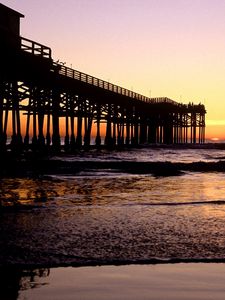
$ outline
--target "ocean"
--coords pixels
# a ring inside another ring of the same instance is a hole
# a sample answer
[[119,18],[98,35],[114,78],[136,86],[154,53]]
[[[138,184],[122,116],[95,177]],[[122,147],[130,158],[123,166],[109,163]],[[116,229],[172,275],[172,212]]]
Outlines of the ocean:
[[[152,261],[170,261],[224,259],[225,247],[225,230],[223,225],[225,221],[225,172],[184,172],[177,176],[154,176],[150,174],[128,174],[124,170],[98,169],[84,169],[74,175],[62,174],[55,174],[33,178],[1,178],[1,202],[5,205],[16,205],[20,204],[19,209],[1,213],[0,225],[0,263],[19,264],[45,264],[54,265],[69,264],[78,265],[101,264]],[[190,162],[201,161],[210,162],[224,159],[224,150],[212,149],[175,149],[161,148],[151,149],[146,147],[141,149],[132,149],[120,151],[95,150],[62,157],[53,157],[51,160],[99,162],[113,161],[146,162],[152,161],[169,162]]]
[[[47,176],[13,177],[1,178],[1,205],[13,208],[0,212],[0,266],[31,268],[70,266],[80,266],[143,264],[155,264],[196,262],[225,262],[225,172],[199,172],[185,171],[178,175],[170,176],[158,176],[150,174],[128,173],[123,168],[115,170],[108,168],[85,169],[72,174],[51,174]],[[61,160],[65,162],[82,161],[99,163],[106,162],[118,162],[127,161],[136,163],[151,162],[181,162],[185,163],[198,162],[216,162],[225,160],[224,150],[219,149],[157,148],[142,147],[144,148],[117,151],[93,150],[72,155],[54,156],[51,160]]]

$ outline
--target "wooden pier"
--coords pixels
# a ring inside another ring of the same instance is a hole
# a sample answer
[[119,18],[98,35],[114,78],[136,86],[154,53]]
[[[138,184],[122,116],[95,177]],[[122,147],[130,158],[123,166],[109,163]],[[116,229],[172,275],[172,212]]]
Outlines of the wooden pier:
[[203,104],[182,104],[165,97],[155,98],[150,98],[113,84],[57,63],[52,59],[52,52],[50,48],[34,41],[21,37],[19,31],[21,14],[5,6],[0,3],[0,39],[1,43],[0,52],[2,60],[0,68],[0,151],[10,149],[17,152],[30,150],[39,151],[46,150],[50,148],[60,152],[63,143],[65,151],[71,151],[83,147],[88,147],[93,143],[97,146],[104,144],[109,147],[116,145],[162,144],[205,143],[205,117],[206,111]]

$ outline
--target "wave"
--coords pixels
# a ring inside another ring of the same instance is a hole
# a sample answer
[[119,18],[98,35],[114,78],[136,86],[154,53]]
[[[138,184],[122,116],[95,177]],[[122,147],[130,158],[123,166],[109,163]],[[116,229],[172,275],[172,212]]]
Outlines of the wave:
[[60,262],[41,263],[31,262],[21,262],[23,263],[13,262],[8,264],[8,267],[13,266],[11,267],[16,268],[21,267],[26,269],[29,268],[37,268],[35,267],[44,268],[67,267],[76,267],[99,266],[112,266],[135,265],[159,265],[165,264],[163,265],[186,263],[184,264],[199,263],[225,263],[225,257],[208,257],[186,258],[175,257],[173,258],[162,258],[154,257],[156,258],[133,259],[115,259],[99,258],[99,259],[88,257],[89,258],[74,256],[76,257],[65,257],[64,255],[64,260],[61,259]]
[[186,171],[195,172],[225,172],[225,161],[219,161],[215,163],[205,162],[184,163],[158,162],[143,162],[129,161],[111,162],[81,161],[68,162],[60,160],[40,160],[38,161],[6,161],[1,168],[0,173],[1,177],[13,176],[22,177],[35,177],[43,175],[72,175],[78,175],[91,170],[91,172],[105,172],[107,169],[109,173],[119,173],[117,172],[132,174],[151,174],[156,177],[167,176],[175,176],[184,175]]
[[210,201],[197,201],[179,202],[153,202],[155,203],[149,202],[134,203],[124,204],[126,206],[138,206],[136,205],[145,206],[180,206],[197,205],[225,205],[225,200],[214,200]]
[[[125,260],[127,259],[122,260],[118,259],[119,260],[97,260],[86,262],[85,265],[94,265],[92,266],[101,265],[133,265],[146,265],[167,264],[188,263],[225,263],[225,257],[220,258],[214,257],[216,258],[210,258],[212,257],[206,258],[202,257],[198,258],[181,258],[177,257],[175,258],[153,258],[145,259]],[[71,266],[81,266],[85,264],[77,263],[72,263]]]

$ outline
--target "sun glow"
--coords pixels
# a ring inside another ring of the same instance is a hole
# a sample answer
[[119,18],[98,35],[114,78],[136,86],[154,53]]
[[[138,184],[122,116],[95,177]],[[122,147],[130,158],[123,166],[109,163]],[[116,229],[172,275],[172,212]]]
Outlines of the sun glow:
[[216,142],[220,140],[218,137],[215,137],[211,138],[211,141]]

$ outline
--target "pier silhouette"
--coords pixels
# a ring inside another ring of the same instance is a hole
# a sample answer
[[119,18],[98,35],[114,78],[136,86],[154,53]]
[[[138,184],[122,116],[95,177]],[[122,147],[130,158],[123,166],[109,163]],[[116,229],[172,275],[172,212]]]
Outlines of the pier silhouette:
[[20,36],[20,19],[25,17],[20,13],[0,3],[0,53],[2,60],[0,71],[0,150],[6,152],[8,148],[16,152],[31,150],[36,151],[47,151],[51,148],[57,151],[61,151],[63,143],[65,151],[73,151],[82,147],[89,147],[93,136],[97,147],[103,144],[109,147],[126,145],[153,144],[178,144],[182,143],[201,144],[205,142],[205,117],[206,111],[204,105],[191,103],[187,104],[179,103],[166,97],[150,98],[68,67],[58,61],[53,61],[51,48],[36,42]]

